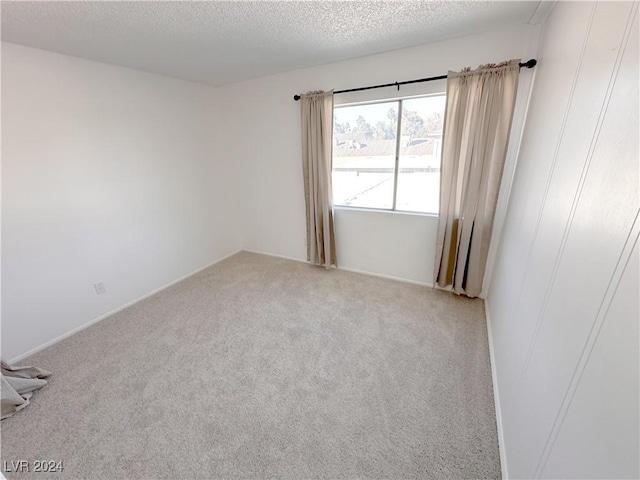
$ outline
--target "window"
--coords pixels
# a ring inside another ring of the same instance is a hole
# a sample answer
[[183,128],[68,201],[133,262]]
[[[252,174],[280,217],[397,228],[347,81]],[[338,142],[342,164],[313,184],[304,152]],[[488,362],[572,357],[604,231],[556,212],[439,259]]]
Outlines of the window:
[[442,133],[445,104],[445,94],[347,106],[335,106],[334,111],[332,180],[334,205],[428,213],[438,213]]

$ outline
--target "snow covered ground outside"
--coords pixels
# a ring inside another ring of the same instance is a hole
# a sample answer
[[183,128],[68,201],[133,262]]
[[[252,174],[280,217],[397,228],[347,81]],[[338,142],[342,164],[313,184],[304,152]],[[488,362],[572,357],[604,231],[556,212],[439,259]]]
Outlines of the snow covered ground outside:
[[[377,156],[363,157],[340,157],[334,158],[333,180],[333,197],[335,205],[389,209],[393,208],[394,156]],[[396,210],[430,213],[437,214],[439,202],[440,159],[432,155],[400,156],[399,165]]]

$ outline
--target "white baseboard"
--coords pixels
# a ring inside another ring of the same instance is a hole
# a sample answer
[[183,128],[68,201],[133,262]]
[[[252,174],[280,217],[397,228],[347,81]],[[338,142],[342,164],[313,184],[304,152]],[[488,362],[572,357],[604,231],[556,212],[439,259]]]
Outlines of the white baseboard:
[[146,294],[131,301],[81,325],[61,335],[10,360],[9,363],[12,364],[20,361],[44,349],[57,343],[66,338],[87,328],[92,325],[121,311],[186,279],[224,260],[240,252],[242,250],[237,250],[216,260],[158,288],[153,290]]
[[241,251],[262,255],[268,256],[290,260],[308,264],[311,262],[309,262],[305,259],[298,258],[284,255],[254,250],[248,249],[244,248],[246,249],[241,249]]
[[[307,260],[283,255],[247,249],[239,249],[185,275],[123,305],[85,323],[61,335],[9,360],[10,364],[16,363],[44,349],[49,347],[74,334],[131,306],[204,270],[242,251],[305,263],[309,263]],[[412,284],[428,287],[433,287],[431,283],[422,282],[389,275],[355,269],[347,267],[338,267],[339,270],[397,281]]]
[[[367,271],[346,267],[338,266],[337,269],[354,273],[377,277],[412,284],[429,287],[433,287],[433,284],[424,282],[416,281],[399,277]],[[309,261],[298,258],[265,252],[246,249],[242,250],[251,253],[275,257],[309,264]]]
[[501,469],[502,479],[505,480],[509,479],[508,472],[503,425],[501,411],[499,391],[497,379],[497,374],[495,362],[495,356],[493,344],[493,339],[491,327],[491,323],[489,311],[488,300],[484,300],[486,318],[491,370],[496,419]]
[[389,275],[377,273],[346,267],[340,267],[339,265],[338,269],[341,270],[365,275],[387,279],[401,282],[406,283],[428,287],[433,287],[433,284],[430,283],[417,281]]

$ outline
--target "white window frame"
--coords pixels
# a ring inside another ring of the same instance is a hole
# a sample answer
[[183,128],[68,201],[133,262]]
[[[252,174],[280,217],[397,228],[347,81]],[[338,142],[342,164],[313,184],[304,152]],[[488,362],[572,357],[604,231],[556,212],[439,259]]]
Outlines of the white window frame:
[[[402,115],[403,101],[436,96],[444,96],[446,99],[446,91],[434,91],[436,92],[407,96],[388,98],[384,98],[366,101],[357,101],[338,104],[334,104],[334,113],[336,108],[348,107],[386,103],[398,103],[396,140],[393,187],[393,199],[391,208],[376,207],[354,206],[349,205],[333,204],[334,208],[338,209],[399,214],[438,217],[438,212],[425,212],[406,210],[400,210],[396,208],[397,196],[397,189],[399,169],[400,149],[402,121]],[[331,170],[333,176],[333,149],[332,152],[332,166]],[[442,169],[440,163],[440,174]],[[440,158],[441,163],[443,158]]]

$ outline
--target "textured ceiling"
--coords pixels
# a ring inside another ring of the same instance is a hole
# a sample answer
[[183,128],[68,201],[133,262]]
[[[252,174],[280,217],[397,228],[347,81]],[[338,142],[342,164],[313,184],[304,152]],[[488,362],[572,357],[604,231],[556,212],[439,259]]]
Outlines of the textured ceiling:
[[2,40],[19,44],[217,86],[267,75],[432,42],[437,40],[530,22],[540,1],[443,1],[432,1],[186,1],[2,1]]

